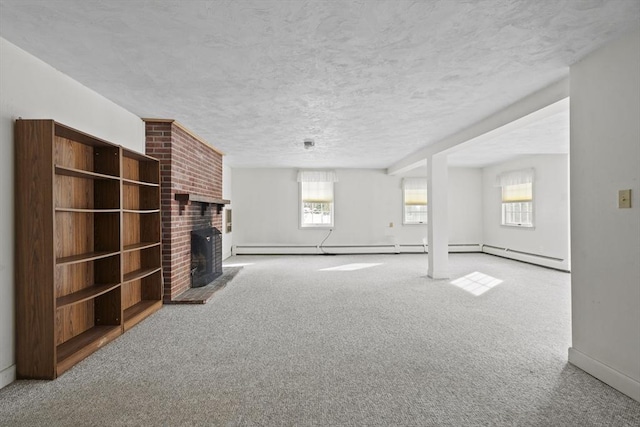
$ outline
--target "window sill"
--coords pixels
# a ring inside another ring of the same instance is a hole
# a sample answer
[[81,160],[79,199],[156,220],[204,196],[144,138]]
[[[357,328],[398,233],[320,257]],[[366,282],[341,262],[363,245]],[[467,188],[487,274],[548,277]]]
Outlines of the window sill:
[[524,229],[531,229],[531,230],[535,229],[535,225],[529,225],[509,224],[501,224],[501,227],[509,228]]

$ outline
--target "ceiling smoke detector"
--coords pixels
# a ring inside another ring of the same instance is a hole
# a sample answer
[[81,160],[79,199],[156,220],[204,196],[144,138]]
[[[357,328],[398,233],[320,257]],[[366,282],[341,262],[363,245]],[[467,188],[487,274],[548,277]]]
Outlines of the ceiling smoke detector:
[[313,147],[314,147],[315,143],[313,140],[309,139],[305,139],[303,143],[305,149],[309,149]]

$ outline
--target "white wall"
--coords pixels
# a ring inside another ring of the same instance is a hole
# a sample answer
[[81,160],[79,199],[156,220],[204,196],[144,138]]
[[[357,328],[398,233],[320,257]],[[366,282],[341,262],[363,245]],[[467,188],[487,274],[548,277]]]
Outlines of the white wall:
[[[422,245],[427,233],[426,225],[402,225],[402,203],[401,176],[387,175],[384,170],[368,169],[338,169],[338,181],[335,186],[335,206],[334,231],[324,244],[328,246]],[[244,169],[234,168],[232,186],[234,198],[234,245],[240,247],[247,245],[309,247],[307,252],[316,253],[315,247],[328,235],[327,230],[299,229],[297,169]],[[450,244],[480,244],[482,240],[481,173],[479,169],[461,169],[453,168],[450,174],[451,193],[456,196],[450,197],[450,211],[452,216],[450,234]],[[281,252],[297,252],[290,250],[281,250]]]
[[449,244],[451,244],[483,243],[483,218],[484,214],[483,205],[484,205],[482,187],[482,169],[476,168],[456,168],[450,167],[448,175],[449,181],[448,207],[449,219]]
[[[640,402],[640,119],[640,31],[636,31],[619,40],[604,46],[571,67],[571,165],[572,299],[572,346],[568,360]],[[619,189],[632,189],[632,209],[617,209],[617,197]]]
[[0,198],[2,205],[0,212],[0,235],[6,236],[0,240],[0,388],[15,380],[14,343],[14,265],[13,190],[14,185],[13,148],[13,122],[19,117],[26,119],[53,119],[88,133],[138,151],[144,151],[144,124],[139,118],[85,87],[0,37],[0,134]]
[[[532,262],[564,270],[570,270],[569,195],[569,155],[557,154],[548,155],[532,155],[483,169],[484,227],[484,244],[501,248],[559,259],[555,260],[506,251],[498,251],[486,248],[487,252],[525,261]],[[534,196],[534,228],[507,227],[501,225],[501,188],[495,186],[496,178],[501,172],[531,168],[535,169]]]
[[222,256],[223,260],[231,256],[232,255],[233,233],[233,224],[234,220],[232,217],[232,232],[227,233],[227,229],[226,210],[233,210],[232,202],[233,204],[232,187],[232,169],[224,163],[224,158],[223,161],[223,174],[222,181],[223,179],[222,198],[231,201],[232,203],[225,206],[223,213],[222,234],[222,248],[223,252]]

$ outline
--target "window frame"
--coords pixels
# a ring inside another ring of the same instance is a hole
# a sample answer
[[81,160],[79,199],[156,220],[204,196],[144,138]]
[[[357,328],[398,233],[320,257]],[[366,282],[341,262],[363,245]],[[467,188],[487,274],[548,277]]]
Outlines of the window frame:
[[[402,214],[403,218],[403,225],[428,225],[428,211],[426,211],[428,204],[422,205],[407,205],[405,201],[406,199],[406,190],[404,189],[402,190],[403,194]],[[425,221],[411,221],[407,219],[407,206],[425,206]]]
[[[500,207],[501,217],[501,221],[500,225],[503,227],[515,228],[530,229],[535,229],[535,194],[534,190],[535,190],[534,182],[527,183],[531,186],[530,194],[531,194],[530,200],[516,201],[509,201],[505,202],[503,199],[504,188],[509,186],[520,185],[523,184],[516,184],[504,185],[500,187],[501,193],[501,203]],[[521,205],[520,208],[524,205],[528,206],[530,219],[530,223],[516,222],[508,222],[507,217],[508,213],[506,211],[509,206],[513,206],[515,205]]]
[[335,182],[328,182],[332,188],[332,201],[328,203],[317,202],[317,204],[329,204],[330,223],[304,223],[305,209],[305,203],[311,203],[303,201],[303,186],[306,182],[298,182],[298,206],[299,218],[298,225],[300,229],[330,229],[334,228],[335,208]]
[[[411,188],[405,188],[405,184],[404,180],[401,188],[402,194],[402,225],[428,225],[428,193],[427,196],[427,202],[423,205],[407,205],[407,190],[411,190]],[[407,206],[424,206],[425,212],[424,211],[425,221],[411,221],[407,219]],[[424,190],[427,191],[426,184]],[[404,178],[407,179],[414,179],[412,178]]]

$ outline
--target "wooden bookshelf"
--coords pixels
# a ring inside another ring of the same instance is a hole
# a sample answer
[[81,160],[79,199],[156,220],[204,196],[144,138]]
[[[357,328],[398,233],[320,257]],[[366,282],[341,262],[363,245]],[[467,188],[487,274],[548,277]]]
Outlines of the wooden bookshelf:
[[161,307],[162,291],[160,213],[159,161],[130,151],[125,151],[123,158],[123,226],[125,231],[123,235],[123,268],[122,287],[123,329],[127,330]]
[[18,378],[53,379],[161,307],[162,291],[159,179],[159,161],[50,120],[17,120],[15,126],[15,155],[16,289],[16,365]]

